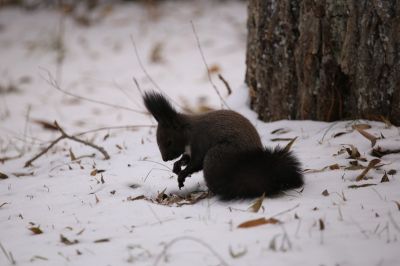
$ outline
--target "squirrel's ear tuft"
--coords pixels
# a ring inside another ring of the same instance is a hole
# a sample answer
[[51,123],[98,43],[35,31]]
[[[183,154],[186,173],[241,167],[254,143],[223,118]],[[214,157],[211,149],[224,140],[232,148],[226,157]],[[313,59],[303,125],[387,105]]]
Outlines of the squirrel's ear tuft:
[[171,104],[162,94],[152,91],[150,92],[145,92],[143,98],[145,106],[147,109],[154,117],[157,121],[159,123],[167,125],[172,125],[176,123],[178,118],[178,114]]

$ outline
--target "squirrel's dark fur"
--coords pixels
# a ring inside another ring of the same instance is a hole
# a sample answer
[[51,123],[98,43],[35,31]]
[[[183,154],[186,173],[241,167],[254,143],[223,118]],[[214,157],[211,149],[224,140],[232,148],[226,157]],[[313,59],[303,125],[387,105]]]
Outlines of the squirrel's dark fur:
[[[164,96],[155,92],[149,92],[144,95],[145,106],[158,122],[157,133],[157,141],[163,160],[167,161],[175,159],[182,155],[181,159],[175,162],[173,171],[178,175],[179,189],[183,186],[186,177],[197,171],[203,170],[205,180],[209,189],[214,193],[225,199],[258,197],[264,193],[268,196],[276,195],[285,190],[299,187],[303,185],[303,178],[301,171],[300,164],[291,152],[278,147],[274,149],[264,148],[262,144],[258,133],[252,124],[243,116],[233,111],[227,110],[220,110],[198,115],[190,115],[177,112]],[[185,169],[180,168],[186,165]]]

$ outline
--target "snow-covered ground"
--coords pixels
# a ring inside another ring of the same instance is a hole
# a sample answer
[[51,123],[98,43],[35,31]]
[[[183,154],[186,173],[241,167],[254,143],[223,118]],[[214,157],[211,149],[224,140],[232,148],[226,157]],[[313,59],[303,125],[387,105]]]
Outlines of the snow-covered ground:
[[[0,8],[0,158],[23,156],[0,163],[0,172],[9,177],[0,181],[0,242],[4,250],[0,251],[0,265],[11,264],[10,252],[18,265],[295,265],[400,265],[400,153],[384,155],[378,164],[365,175],[367,180],[355,181],[373,158],[371,142],[351,126],[363,124],[359,128],[379,138],[374,146],[387,150],[400,150],[400,129],[380,122],[362,121],[348,121],[333,123],[306,121],[281,121],[266,123],[259,121],[247,105],[247,91],[243,84],[245,70],[246,4],[242,1],[168,1],[155,8],[135,3],[100,7],[86,17],[72,18],[50,10],[27,12],[18,9]],[[48,81],[53,77],[64,91],[144,112],[139,92],[132,81],[135,76],[142,90],[155,89],[140,66],[132,43],[133,39],[144,67],[161,89],[181,106],[194,110],[206,107],[220,108],[220,102],[208,79],[190,22],[193,22],[214,81],[231,108],[243,114],[254,122],[266,146],[286,145],[289,141],[272,141],[277,138],[291,139],[298,136],[292,147],[306,169],[304,190],[292,191],[273,199],[264,199],[262,208],[256,213],[248,211],[251,201],[221,202],[214,196],[186,205],[161,205],[158,197],[177,194],[183,197],[194,191],[206,191],[201,172],[186,180],[184,190],[178,191],[176,178],[170,171],[172,164],[162,162],[155,139],[155,121],[149,116],[136,112],[93,103],[68,96],[51,86]],[[58,131],[43,128],[43,121],[55,121],[69,134],[105,127],[140,125],[144,127],[97,131],[80,137],[104,148],[112,158],[105,160],[97,150],[70,140],[63,140],[25,169],[23,165],[60,135]],[[237,228],[241,223],[263,217],[267,219],[272,217],[281,221],[247,228]],[[216,73],[221,73],[234,90],[230,97]],[[386,171],[389,182],[380,182]],[[87,27],[87,19],[95,21]]]

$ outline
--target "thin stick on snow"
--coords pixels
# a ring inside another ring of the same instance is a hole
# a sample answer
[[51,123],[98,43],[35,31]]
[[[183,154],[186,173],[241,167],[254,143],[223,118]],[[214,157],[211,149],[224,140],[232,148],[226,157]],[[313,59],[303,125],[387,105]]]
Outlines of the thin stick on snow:
[[208,244],[202,240],[194,237],[186,236],[181,236],[183,237],[178,237],[170,241],[170,242],[165,245],[163,251],[160,253],[156,259],[155,263],[152,265],[157,266],[162,258],[166,256],[167,251],[177,242],[186,240],[195,242],[200,244],[207,249],[219,260],[221,265],[228,266],[228,262],[227,264],[222,257]]
[[7,252],[6,250],[0,242],[0,248],[9,262],[10,264],[15,265],[16,265],[16,262],[11,252]]
[[[144,66],[144,65],[141,60],[139,54],[137,47],[132,35],[130,35],[131,42],[133,46],[136,58],[138,62],[140,68],[147,78],[160,93],[164,94],[167,98],[181,109],[187,111],[187,108],[182,107],[180,104],[175,101],[170,97],[164,93],[162,89],[160,87],[150,75]],[[134,77],[134,81],[137,87],[139,88],[137,80]],[[141,92],[140,88],[139,91]]]
[[225,105],[229,110],[230,108],[225,101],[221,95],[217,87],[213,81],[211,75],[209,68],[204,55],[203,51],[201,47],[200,41],[194,25],[193,21],[191,21],[191,24],[194,35],[195,36],[199,51],[203,62],[207,72],[208,79],[212,86],[215,91],[220,99],[221,103],[221,105]]
[[229,84],[224,77],[220,74],[218,74],[218,78],[223,82],[228,92],[228,95],[231,95],[232,91],[232,90]]
[[109,103],[103,101],[91,99],[86,97],[71,93],[61,88],[50,72],[46,69],[44,68],[40,68],[47,73],[48,77],[46,78],[42,76],[43,79],[51,86],[55,89],[69,96],[82,100],[90,102],[107,106],[114,108],[133,112],[141,114],[147,114],[147,112],[142,111],[123,106],[118,105]]
[[54,123],[56,127],[57,127],[61,134],[62,135],[50,143],[50,145],[43,150],[25,163],[25,167],[31,166],[34,161],[39,158],[46,153],[56,144],[60,141],[64,139],[69,139],[78,142],[96,149],[103,154],[105,160],[108,160],[110,157],[108,153],[107,153],[105,149],[90,142],[79,139],[77,137],[69,135],[60,127],[56,121]]

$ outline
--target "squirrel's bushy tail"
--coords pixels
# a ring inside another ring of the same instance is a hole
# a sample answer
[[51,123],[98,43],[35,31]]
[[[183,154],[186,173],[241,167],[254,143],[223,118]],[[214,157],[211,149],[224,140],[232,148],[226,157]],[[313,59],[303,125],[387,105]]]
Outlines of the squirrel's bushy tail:
[[266,148],[263,150],[243,152],[233,155],[230,151],[226,151],[226,155],[221,156],[224,149],[216,150],[213,156],[212,150],[204,164],[204,176],[210,190],[223,199],[246,198],[251,198],[261,196],[264,192],[266,196],[276,195],[286,190],[301,187],[304,183],[299,161],[291,152],[279,147],[272,149]]

